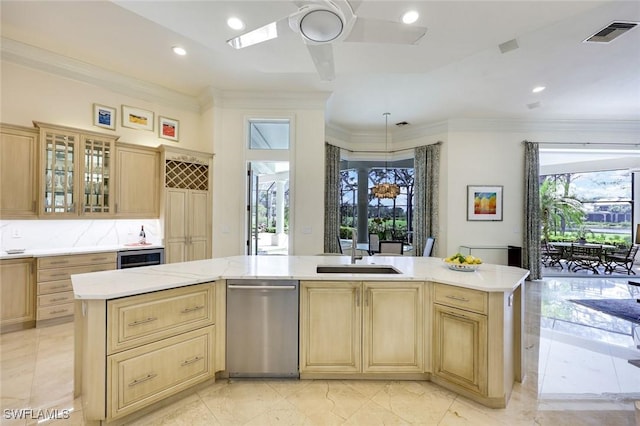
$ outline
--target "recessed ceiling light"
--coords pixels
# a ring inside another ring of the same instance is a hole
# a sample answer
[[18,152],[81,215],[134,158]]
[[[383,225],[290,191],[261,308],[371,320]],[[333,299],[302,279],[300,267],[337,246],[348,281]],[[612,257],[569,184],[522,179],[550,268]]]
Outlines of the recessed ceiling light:
[[546,87],[544,86],[538,86],[532,89],[533,94],[534,93],[538,93],[544,91]]
[[230,17],[227,21],[227,25],[231,28],[235,30],[240,30],[244,28],[244,24],[243,21],[236,17]]
[[416,22],[417,21],[419,17],[419,13],[416,11],[411,10],[405,13],[402,17],[402,19],[403,23],[407,24],[411,24]]
[[182,56],[186,55],[187,53],[185,49],[179,46],[174,46],[172,49],[175,54]]

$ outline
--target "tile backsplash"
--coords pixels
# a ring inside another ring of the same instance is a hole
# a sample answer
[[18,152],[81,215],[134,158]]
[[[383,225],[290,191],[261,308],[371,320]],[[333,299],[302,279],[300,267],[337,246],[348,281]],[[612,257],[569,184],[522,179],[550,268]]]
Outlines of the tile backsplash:
[[0,220],[0,250],[23,248],[28,250],[39,249],[47,249],[122,245],[137,242],[140,229],[144,225],[147,242],[155,244],[163,244],[162,230],[159,219],[102,220]]

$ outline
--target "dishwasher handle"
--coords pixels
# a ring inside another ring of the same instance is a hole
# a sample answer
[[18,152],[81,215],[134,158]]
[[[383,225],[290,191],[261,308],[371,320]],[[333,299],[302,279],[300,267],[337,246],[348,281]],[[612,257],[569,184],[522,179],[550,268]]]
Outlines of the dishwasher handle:
[[258,290],[295,290],[297,285],[280,285],[262,286],[244,285],[228,284],[227,287],[229,289],[235,289]]

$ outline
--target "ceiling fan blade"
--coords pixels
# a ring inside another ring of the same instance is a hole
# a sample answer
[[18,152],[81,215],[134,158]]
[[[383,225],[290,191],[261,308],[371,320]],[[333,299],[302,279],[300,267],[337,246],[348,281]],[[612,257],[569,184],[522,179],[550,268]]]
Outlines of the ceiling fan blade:
[[334,80],[335,76],[333,53],[331,44],[313,45],[307,44],[307,47],[312,58],[318,73],[322,81],[329,81]]
[[427,31],[427,27],[419,27],[391,21],[371,19],[367,19],[358,17],[350,33],[343,41],[354,42],[387,43],[390,44],[417,44]]
[[276,38],[278,37],[278,34],[288,30],[288,22],[289,16],[286,17],[245,33],[233,38],[226,40],[228,44],[236,49],[240,49]]

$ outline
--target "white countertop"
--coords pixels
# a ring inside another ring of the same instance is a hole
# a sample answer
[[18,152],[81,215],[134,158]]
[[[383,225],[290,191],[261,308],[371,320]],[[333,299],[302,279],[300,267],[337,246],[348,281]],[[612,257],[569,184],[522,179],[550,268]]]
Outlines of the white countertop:
[[286,279],[332,281],[432,281],[490,292],[510,292],[521,284],[529,274],[528,270],[500,265],[482,264],[476,272],[462,272],[450,270],[439,257],[386,256],[364,257],[358,264],[392,265],[403,273],[399,274],[354,274],[316,273],[316,265],[350,264],[350,256],[237,256],[230,257],[118,270],[72,275],[71,278],[76,299],[111,299],[223,279]]
[[41,257],[78,254],[85,254],[131,250],[162,248],[162,245],[152,243],[152,244],[142,246],[140,245],[126,245],[122,244],[118,245],[93,246],[85,247],[69,247],[59,248],[37,249],[30,249],[26,250],[22,253],[16,254],[9,254],[5,251],[0,252],[0,260],[11,259],[35,257]]

